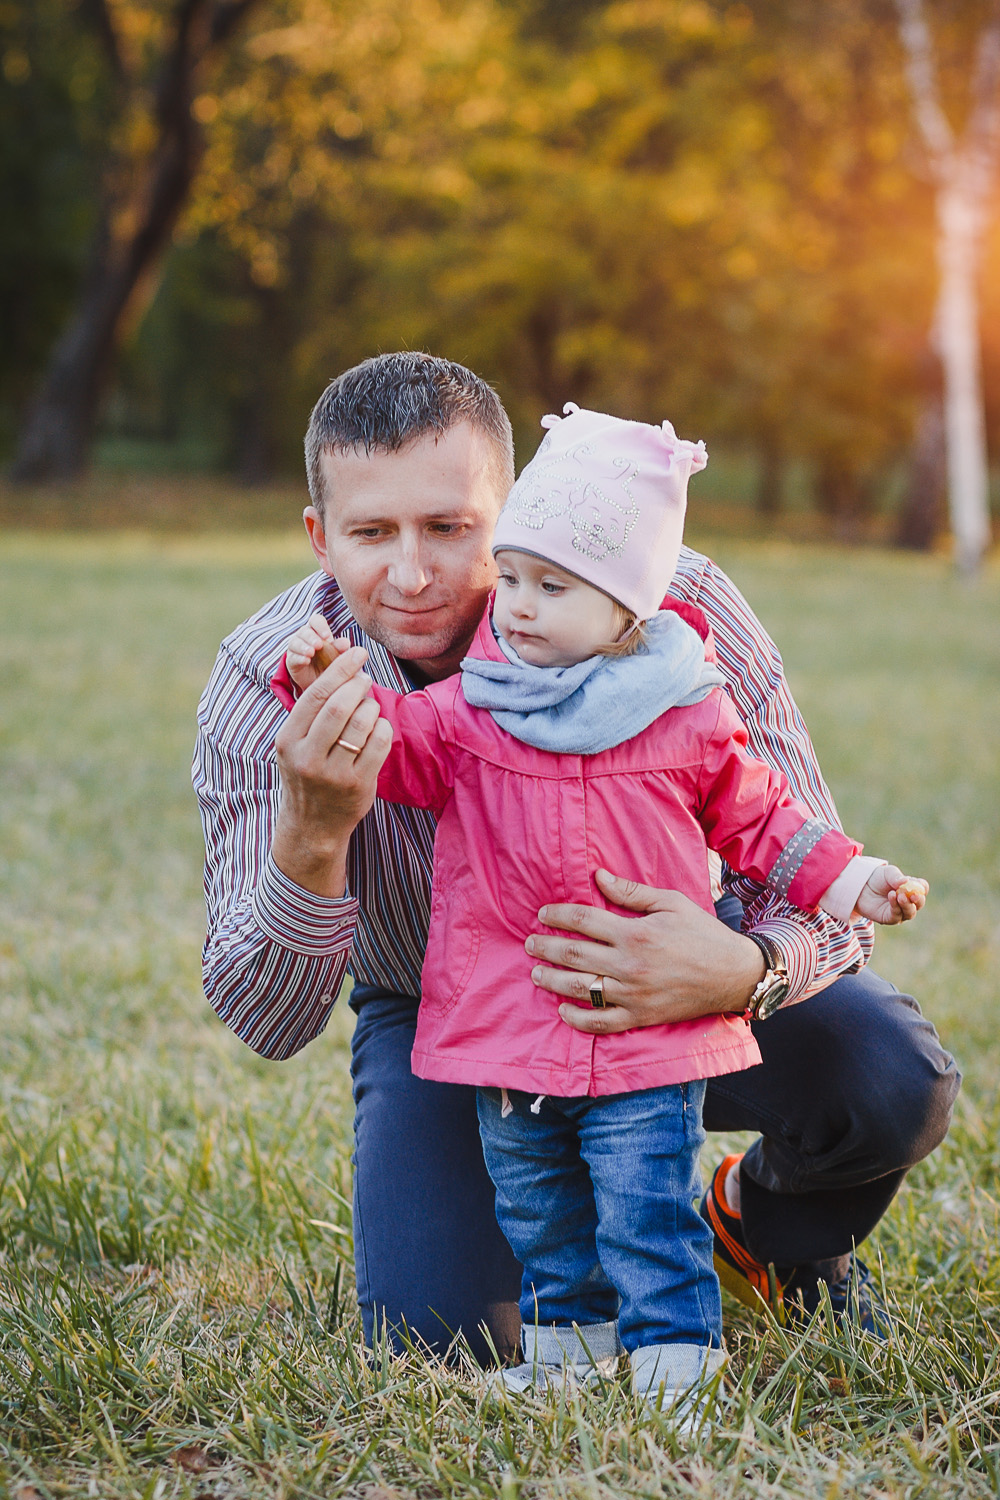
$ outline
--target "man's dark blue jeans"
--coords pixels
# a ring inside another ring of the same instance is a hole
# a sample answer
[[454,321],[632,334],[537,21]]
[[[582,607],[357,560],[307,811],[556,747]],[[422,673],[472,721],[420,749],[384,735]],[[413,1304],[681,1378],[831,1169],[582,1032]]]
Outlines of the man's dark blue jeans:
[[[852,1246],[866,1238],[890,1205],[908,1169],[929,1154],[945,1137],[960,1079],[955,1064],[913,999],[867,970],[843,977],[820,994],[754,1025],[763,1064],[707,1082],[704,1111],[706,1130],[755,1130],[761,1137],[745,1156],[740,1187],[744,1228],[750,1250],[761,1259],[785,1266],[813,1264],[830,1281],[838,1280]],[[417,998],[358,988],[351,999],[358,1013],[352,1064],[356,1110],[354,1213],[358,1294],[367,1338],[385,1321],[441,1353],[460,1329],[481,1360],[490,1358],[490,1343],[504,1357],[518,1344],[521,1270],[496,1222],[493,1186],[483,1162],[474,1088],[416,1079],[409,1066],[417,1009]],[[738,925],[738,904],[720,902],[719,915]]]
[[520,1303],[521,1323],[581,1327],[617,1322],[621,1344],[629,1353],[646,1344],[674,1344],[720,1348],[722,1331],[720,1286],[713,1265],[712,1233],[694,1205],[699,1179],[704,1080],[593,1098],[541,1097],[511,1090],[505,1103],[500,1089],[478,1089],[478,1112],[485,1159],[496,1190],[496,1217],[524,1270]]

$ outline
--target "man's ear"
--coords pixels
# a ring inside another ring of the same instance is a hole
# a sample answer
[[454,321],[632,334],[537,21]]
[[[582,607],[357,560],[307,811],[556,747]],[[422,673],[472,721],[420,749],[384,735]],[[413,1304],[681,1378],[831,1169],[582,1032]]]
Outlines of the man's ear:
[[329,576],[333,577],[333,569],[328,555],[325,531],[322,517],[316,507],[308,505],[303,512],[303,521],[314,553],[323,571]]

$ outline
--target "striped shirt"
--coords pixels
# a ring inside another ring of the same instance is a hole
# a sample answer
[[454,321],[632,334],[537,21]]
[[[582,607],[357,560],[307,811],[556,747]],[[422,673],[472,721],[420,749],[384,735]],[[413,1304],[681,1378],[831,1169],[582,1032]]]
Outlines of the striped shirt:
[[[277,868],[269,853],[281,792],[273,742],[287,714],[268,686],[290,636],[318,609],[338,634],[369,650],[367,670],[375,682],[404,692],[411,688],[393,657],[356,625],[335,581],[320,571],[273,599],[225,640],[200,704],[193,774],[206,840],[207,937],[202,958],[206,996],[223,1021],[254,1050],[275,1060],[290,1057],[322,1031],[347,971],[357,982],[417,997],[428,926],[435,819],[430,812],[377,801],[352,836],[348,859],[348,893],[339,900],[315,895],[294,884]],[[778,651],[733,583],[711,560],[685,547],[669,593],[702,609],[713,628],[719,664],[735,707],[748,727],[751,750],[786,775],[794,792],[820,819],[841,826],[821,774],[806,728],[788,689]],[[873,933],[869,923],[841,924],[822,913],[805,914],[766,887],[723,868],[722,885],[744,904],[743,928],[771,938],[785,956],[791,981],[789,1001],[800,1000],[868,961]],[[640,870],[620,872],[642,880]]]

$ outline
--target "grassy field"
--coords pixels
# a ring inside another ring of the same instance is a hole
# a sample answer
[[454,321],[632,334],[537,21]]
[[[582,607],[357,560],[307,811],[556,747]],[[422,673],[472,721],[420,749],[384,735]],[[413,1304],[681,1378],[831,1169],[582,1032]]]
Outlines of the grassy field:
[[187,773],[195,702],[221,636],[246,613],[308,569],[305,543],[292,533],[239,539],[8,533],[0,541],[2,743],[0,997],[5,1044],[0,1118],[0,1477],[13,1495],[146,1497],[394,1495],[801,1497],[988,1496],[1000,1488],[1000,1284],[997,1038],[1000,650],[997,573],[965,586],[939,561],[883,553],[712,543],[777,637],[847,825],[871,846],[931,878],[933,902],[915,928],[880,936],[877,967],[919,995],[968,1077],[950,1142],[916,1172],[866,1252],[883,1271],[897,1332],[885,1347],[817,1327],[800,1340],[726,1305],[735,1397],[723,1423],[691,1453],[636,1413],[621,1387],[506,1413],[483,1401],[474,1378],[411,1358],[361,1361],[350,1268],[348,1008],[339,1007],[324,1038],[283,1066],[259,1061],[216,1022],[200,994],[200,836]]
[[[165,534],[205,533],[236,525],[262,531],[286,530],[289,518],[297,516],[308,500],[304,479],[297,474],[249,488],[232,475],[122,468],[118,465],[140,456],[127,445],[124,452],[100,451],[104,462],[80,480],[45,485],[13,485],[0,476],[0,529],[104,531],[137,527]],[[801,465],[792,465],[785,479],[779,514],[763,515],[756,509],[758,470],[753,457],[725,448],[714,452],[708,469],[692,482],[691,511],[705,536],[717,539],[733,535],[758,539],[777,536],[793,542],[827,543],[833,541],[885,544],[893,537],[904,473],[888,475],[869,512],[836,519],[816,507],[808,471]],[[1000,473],[992,479],[993,512],[1000,521]],[[148,456],[163,459],[166,455],[160,451]]]

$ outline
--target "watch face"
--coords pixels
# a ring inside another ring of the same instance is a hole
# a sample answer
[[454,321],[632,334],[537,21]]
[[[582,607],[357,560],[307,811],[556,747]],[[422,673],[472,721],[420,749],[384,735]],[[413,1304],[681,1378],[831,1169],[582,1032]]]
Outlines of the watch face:
[[765,991],[760,998],[755,1011],[755,1019],[765,1020],[776,1012],[782,1005],[787,996],[789,987],[787,977],[772,972],[768,977],[771,982],[767,984]]

